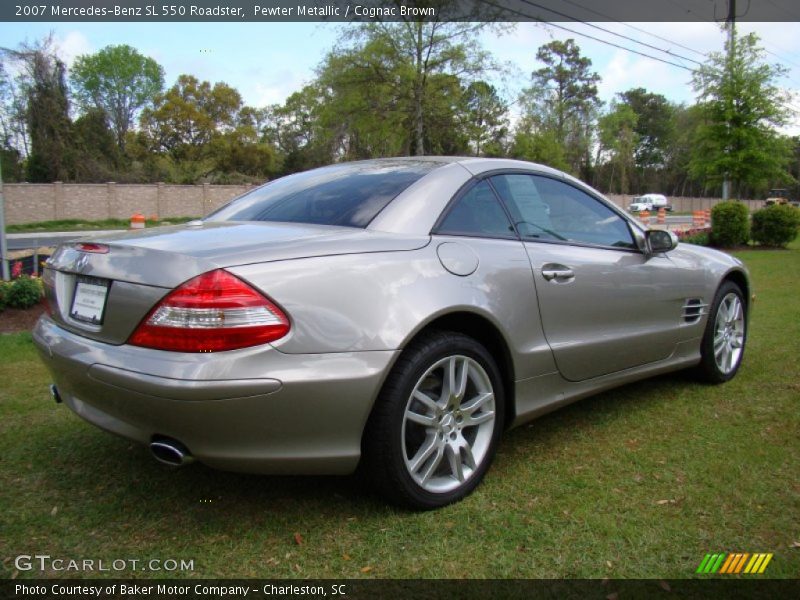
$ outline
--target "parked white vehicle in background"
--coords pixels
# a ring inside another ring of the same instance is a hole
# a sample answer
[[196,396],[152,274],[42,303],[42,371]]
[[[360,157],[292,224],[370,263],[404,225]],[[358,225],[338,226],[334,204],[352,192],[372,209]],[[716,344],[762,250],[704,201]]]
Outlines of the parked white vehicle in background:
[[667,197],[661,194],[650,193],[634,197],[630,206],[629,207],[629,212],[640,212],[644,210],[651,211],[657,210],[663,208],[668,211],[672,211],[673,207],[669,203]]
[[632,213],[637,213],[645,211],[653,211],[653,204],[646,202],[632,202],[629,206],[628,210]]

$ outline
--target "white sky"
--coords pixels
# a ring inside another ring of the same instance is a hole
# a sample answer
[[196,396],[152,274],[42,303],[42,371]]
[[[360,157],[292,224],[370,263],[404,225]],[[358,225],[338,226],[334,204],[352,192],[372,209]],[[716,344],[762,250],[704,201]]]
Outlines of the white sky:
[[[188,73],[212,82],[224,81],[238,89],[246,103],[258,107],[281,101],[314,78],[314,69],[339,37],[343,25],[291,23],[0,23],[0,38],[2,46],[15,47],[21,42],[39,39],[52,31],[68,64],[79,54],[97,51],[107,45],[125,43],[154,58],[165,68],[167,85],[172,85],[179,74]],[[499,35],[485,31],[480,37],[482,46],[510,68],[510,75],[494,81],[506,100],[515,100],[519,91],[529,83],[530,73],[539,67],[534,57],[539,46],[552,40],[573,37],[602,79],[599,88],[601,99],[608,102],[618,93],[637,86],[662,94],[672,101],[689,103],[694,100],[690,72],[549,26],[520,22],[511,33]],[[595,29],[588,23],[563,23],[569,28],[689,67],[697,65],[676,55],[702,62],[704,53],[722,50],[724,36],[715,23],[597,23],[601,27],[671,52],[671,56]],[[739,30],[743,33],[757,31],[767,52],[769,62],[780,63],[790,71],[779,83],[794,94],[795,118],[787,133],[800,134],[800,28],[797,23],[740,23]]]

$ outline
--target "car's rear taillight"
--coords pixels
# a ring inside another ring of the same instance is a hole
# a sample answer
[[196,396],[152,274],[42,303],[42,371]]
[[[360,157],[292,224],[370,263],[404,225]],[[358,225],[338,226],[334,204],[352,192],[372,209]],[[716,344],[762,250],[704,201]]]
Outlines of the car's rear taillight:
[[237,349],[272,342],[286,335],[290,328],[289,320],[283,311],[248,284],[226,271],[220,269],[202,274],[184,283],[162,299],[140,324],[128,341],[129,344],[163,350],[185,352],[213,352]]

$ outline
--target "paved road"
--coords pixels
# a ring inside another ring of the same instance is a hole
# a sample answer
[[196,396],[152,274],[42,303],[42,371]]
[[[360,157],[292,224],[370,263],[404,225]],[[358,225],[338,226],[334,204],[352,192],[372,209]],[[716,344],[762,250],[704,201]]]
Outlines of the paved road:
[[19,250],[42,247],[48,247],[55,246],[63,242],[78,238],[102,235],[117,232],[112,230],[100,230],[96,231],[62,232],[50,232],[15,234],[6,234],[8,252]]
[[666,218],[667,223],[674,224],[692,224],[693,220],[692,216],[685,215],[669,216],[669,214]]

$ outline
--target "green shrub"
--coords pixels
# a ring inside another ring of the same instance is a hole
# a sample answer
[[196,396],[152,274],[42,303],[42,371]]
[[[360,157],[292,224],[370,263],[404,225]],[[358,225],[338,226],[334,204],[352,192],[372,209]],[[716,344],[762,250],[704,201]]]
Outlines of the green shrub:
[[752,230],[751,234],[754,241],[765,246],[778,247],[784,247],[789,243],[794,240],[800,227],[800,210],[789,205],[780,205],[776,204],[759,210],[753,214]]
[[686,235],[679,237],[680,241],[684,243],[692,244],[702,246],[710,246],[709,234],[706,232],[697,232],[695,233],[690,233]]
[[41,286],[37,279],[25,276],[22,276],[13,281],[8,292],[6,302],[8,306],[22,309],[29,308],[39,303],[42,298],[42,293]]
[[711,214],[712,226],[711,241],[714,246],[723,247],[730,247],[745,244],[749,241],[749,211],[745,204],[735,201],[727,201],[716,204],[712,209]]
[[11,282],[0,281],[0,313],[6,307],[11,286]]

